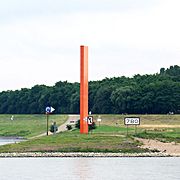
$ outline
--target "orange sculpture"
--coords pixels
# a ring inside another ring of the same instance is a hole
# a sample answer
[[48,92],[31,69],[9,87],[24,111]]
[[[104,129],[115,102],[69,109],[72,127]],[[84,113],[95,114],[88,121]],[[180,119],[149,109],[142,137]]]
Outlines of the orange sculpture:
[[85,134],[89,133],[88,132],[88,124],[87,120],[88,114],[88,47],[86,46],[80,46],[80,133]]

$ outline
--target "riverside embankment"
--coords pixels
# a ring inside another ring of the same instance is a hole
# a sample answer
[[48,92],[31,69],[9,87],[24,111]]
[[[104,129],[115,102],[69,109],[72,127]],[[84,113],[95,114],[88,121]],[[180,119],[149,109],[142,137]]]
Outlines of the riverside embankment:
[[79,152],[66,153],[58,152],[54,152],[50,153],[46,152],[42,153],[43,152],[31,152],[21,153],[17,153],[13,152],[15,153],[0,153],[0,156],[1,158],[6,157],[41,157],[180,157],[180,154],[171,154],[159,152],[153,153],[95,153],[91,152],[87,153]]

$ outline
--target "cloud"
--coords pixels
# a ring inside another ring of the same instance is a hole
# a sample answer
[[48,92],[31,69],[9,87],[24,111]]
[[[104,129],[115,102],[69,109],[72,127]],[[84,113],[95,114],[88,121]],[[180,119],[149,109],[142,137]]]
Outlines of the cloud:
[[179,63],[180,55],[180,34],[179,36],[180,28],[179,22],[180,13],[179,9],[180,5],[179,1],[175,0],[170,1],[166,0],[162,1],[135,1],[131,0],[125,1],[94,1],[96,0],[88,1],[72,0],[62,2],[58,1],[19,1],[21,0],[13,1],[0,1],[0,13],[5,20],[0,25],[1,34],[0,35],[0,47],[1,51],[0,56],[0,63],[3,68],[0,72],[0,87],[7,89],[14,89],[24,87],[30,87],[36,84],[47,84],[51,85],[60,80],[79,81],[79,45],[84,44],[89,46],[89,76],[91,80],[101,79],[105,77],[110,77],[124,75],[131,76],[138,73],[156,73],[160,68]]

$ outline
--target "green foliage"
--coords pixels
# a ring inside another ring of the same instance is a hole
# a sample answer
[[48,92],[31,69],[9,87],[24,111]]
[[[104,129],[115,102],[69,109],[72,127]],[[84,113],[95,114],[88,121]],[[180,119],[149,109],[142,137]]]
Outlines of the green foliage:
[[[136,114],[166,114],[170,112],[180,113],[180,67],[176,65],[167,69],[161,68],[159,74],[147,75],[135,75],[133,78],[123,77],[106,78],[100,81],[93,81],[89,82],[89,110],[93,112],[93,114],[117,114],[121,113]],[[0,114],[39,114],[44,113],[46,106],[52,106],[56,109],[55,113],[59,114],[79,114],[79,107],[80,103],[79,98],[79,83],[69,83],[66,81],[62,82],[60,81],[51,87],[43,85],[36,85],[30,89],[24,88],[20,90],[12,91],[4,91],[0,93]]]
[[[88,130],[90,131],[94,129],[96,129],[97,126],[96,125],[94,121],[92,124],[93,125],[88,125]],[[80,129],[80,120],[77,120],[75,126],[75,128]]]
[[88,125],[88,130],[91,131],[97,128],[95,121],[94,123],[93,121],[91,125]]
[[71,130],[72,128],[72,126],[70,125],[66,125],[67,130]]
[[50,128],[50,132],[54,133],[55,132],[58,130],[58,127],[54,125],[51,125]]
[[80,129],[80,120],[77,120],[75,124],[75,128]]

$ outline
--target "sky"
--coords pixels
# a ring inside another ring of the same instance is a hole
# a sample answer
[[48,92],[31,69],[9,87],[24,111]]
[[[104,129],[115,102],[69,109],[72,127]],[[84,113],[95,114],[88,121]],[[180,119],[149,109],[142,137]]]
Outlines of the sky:
[[180,0],[68,0],[64,1],[58,0],[0,0],[0,91],[9,90],[14,90],[24,88],[30,88],[35,85],[40,84],[51,86],[59,81],[80,82],[80,45],[87,45],[89,48],[89,80],[99,80],[106,78],[124,76],[132,77],[136,74],[153,74],[159,72],[161,67],[167,68],[172,65],[180,65]]

